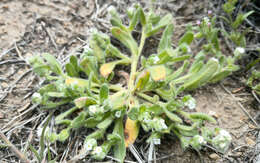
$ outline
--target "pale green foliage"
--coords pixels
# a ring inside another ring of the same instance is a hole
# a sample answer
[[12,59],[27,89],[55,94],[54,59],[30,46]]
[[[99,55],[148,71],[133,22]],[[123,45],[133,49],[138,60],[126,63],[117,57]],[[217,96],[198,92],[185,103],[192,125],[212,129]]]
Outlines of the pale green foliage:
[[[125,138],[124,131],[124,117],[127,116],[135,126],[127,126],[128,128],[138,130],[140,125],[147,132],[152,131],[151,136],[146,140],[149,142],[154,138],[160,138],[165,134],[174,133],[180,140],[184,148],[190,145],[194,148],[199,149],[207,143],[211,143],[215,136],[211,131],[204,127],[205,122],[216,123],[215,119],[203,113],[197,113],[192,110],[196,107],[196,101],[190,96],[178,97],[182,91],[193,90],[208,83],[214,83],[221,80],[239,68],[235,64],[236,58],[228,57],[222,55],[218,41],[217,34],[218,30],[208,31],[202,31],[201,37],[206,37],[213,46],[209,46],[206,50],[204,49],[194,56],[189,46],[198,36],[194,36],[194,31],[190,27],[180,40],[176,48],[172,48],[171,41],[174,27],[173,27],[171,14],[161,17],[152,12],[145,13],[139,5],[134,5],[135,10],[128,11],[128,15],[130,20],[129,26],[125,26],[113,7],[110,11],[112,28],[111,29],[112,35],[120,41],[124,46],[130,50],[131,54],[125,54],[119,51],[115,46],[111,44],[110,37],[100,32],[94,32],[89,42],[91,48],[85,48],[79,59],[75,56],[71,56],[70,60],[65,66],[65,71],[63,71],[61,64],[53,57],[47,53],[41,56],[35,56],[29,60],[35,72],[41,76],[46,78],[49,83],[41,88],[34,96],[33,101],[42,105],[44,109],[49,109],[56,108],[64,104],[74,105],[71,109],[59,114],[55,119],[56,125],[60,125],[67,126],[58,134],[54,133],[48,138],[52,141],[66,141],[70,134],[74,130],[81,128],[92,128],[92,133],[86,136],[84,143],[86,154],[90,154],[95,159],[103,159],[113,147],[114,157],[123,162],[126,152],[125,139],[132,138],[131,131]],[[146,38],[161,32],[164,27],[164,30],[156,54],[152,54],[148,57],[141,56],[144,44]],[[120,64],[131,66],[130,78],[127,87],[123,87],[119,84],[112,84],[111,81],[115,75],[114,70]],[[132,35],[132,31],[136,28],[139,23],[142,27],[142,37],[139,45]],[[213,51],[217,54],[214,58],[206,59],[208,51]],[[137,66],[140,56],[141,58],[141,66],[137,68]],[[189,107],[191,112],[186,112],[182,109]],[[108,57],[113,58],[113,61],[105,62]],[[82,73],[88,78],[82,78]],[[97,140],[102,143],[97,145]],[[213,145],[218,145],[218,143],[213,143]]]

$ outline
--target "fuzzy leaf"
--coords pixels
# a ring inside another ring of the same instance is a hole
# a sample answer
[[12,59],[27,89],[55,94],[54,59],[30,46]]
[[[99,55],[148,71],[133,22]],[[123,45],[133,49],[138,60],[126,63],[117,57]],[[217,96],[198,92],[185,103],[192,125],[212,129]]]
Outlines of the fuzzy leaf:
[[145,86],[149,80],[150,76],[150,73],[147,71],[145,70],[138,76],[136,84],[135,89],[140,90],[142,90]]
[[143,27],[145,27],[146,23],[146,16],[142,8],[140,6],[140,21]]
[[72,120],[71,127],[75,129],[79,128],[83,126],[84,126],[85,122],[86,115],[86,111],[85,113],[84,111],[80,113],[77,117]]
[[82,108],[86,106],[86,102],[88,98],[89,97],[81,97],[76,99],[75,98],[74,102],[77,108]]
[[138,8],[135,12],[130,22],[129,28],[128,26],[129,31],[133,31],[138,22],[140,15],[140,9]]
[[216,70],[218,70],[219,65],[218,60],[214,59],[210,59],[204,67],[197,73],[190,77],[190,80],[186,81],[183,85],[184,89],[186,89],[188,90],[196,88],[203,85],[210,80],[213,75],[214,74]]
[[129,118],[127,118],[125,126],[124,134],[125,136],[124,135],[125,139],[125,146],[128,147],[129,145],[134,143],[138,135],[139,131],[139,126],[138,121],[134,120],[132,120]]
[[78,74],[74,67],[71,63],[67,63],[65,66],[66,71],[69,76],[74,77],[78,77]]
[[137,55],[138,53],[138,47],[136,42],[131,35],[131,34],[117,27],[113,27],[111,30],[111,32],[113,35],[115,37],[123,44],[128,48],[129,48],[131,52],[133,55]]
[[161,81],[165,79],[166,77],[166,69],[163,65],[159,65],[157,66],[152,66],[148,68],[149,71],[153,80],[156,81]]
[[181,118],[175,114],[167,110],[167,108],[163,107],[163,110],[165,114],[166,114],[168,118],[175,122],[182,123],[183,122]]
[[162,53],[163,51],[163,50],[167,49],[172,48],[171,43],[172,41],[171,40],[173,32],[173,24],[169,24],[169,26],[168,24],[164,31],[161,39],[159,45],[158,49],[158,53]]
[[121,139],[114,147],[114,157],[120,160],[120,163],[123,163],[124,159],[126,155],[126,151],[125,144],[124,136],[123,119],[121,118],[116,120],[114,129],[113,134],[117,134],[120,135]]
[[79,73],[79,69],[78,60],[76,56],[72,55],[70,58],[70,62],[73,66],[77,73],[78,71]]
[[107,84],[103,84],[100,89],[100,94],[99,95],[101,105],[107,98],[108,100],[109,93],[109,89]]
[[44,54],[42,55],[44,59],[48,62],[48,64],[53,72],[57,74],[61,75],[63,74],[61,64],[57,61],[55,57],[50,54]]
[[212,117],[204,113],[190,113],[190,118],[196,120],[205,120],[211,122],[215,124],[217,123],[215,119]]
[[179,41],[179,45],[183,44],[184,43],[188,44],[189,45],[190,45],[194,38],[194,36],[193,32],[189,31],[187,31],[184,35]]
[[232,23],[232,27],[235,29],[237,29],[246,18],[254,12],[255,11],[250,11],[246,13],[245,14],[241,13],[237,16],[235,21]]
[[70,135],[70,128],[65,128],[67,129],[63,129],[58,135],[58,140],[62,142],[64,142]]
[[165,15],[162,19],[161,17],[160,21],[157,23],[159,24],[154,25],[156,26],[151,29],[152,30],[147,31],[147,37],[149,37],[155,34],[162,28],[166,26],[170,23],[172,22],[172,15],[170,14]]
[[109,62],[111,63],[106,63],[102,65],[101,64],[100,71],[101,75],[106,78],[108,77],[111,72],[112,72],[116,65],[116,63],[114,62]]
[[97,125],[97,128],[101,129],[105,129],[109,127],[112,122],[114,121],[114,117],[113,116],[112,117],[110,113],[109,116],[102,121],[102,122]]
[[97,62],[96,58],[93,56],[86,56],[88,57],[84,57],[81,61],[80,63],[81,69],[87,76],[90,76],[90,73],[94,74],[93,75],[93,81],[97,82],[99,78],[99,77]]
[[129,111],[127,115],[128,115],[128,117],[132,120],[137,120],[138,118],[139,112],[139,108],[135,107],[132,107]]

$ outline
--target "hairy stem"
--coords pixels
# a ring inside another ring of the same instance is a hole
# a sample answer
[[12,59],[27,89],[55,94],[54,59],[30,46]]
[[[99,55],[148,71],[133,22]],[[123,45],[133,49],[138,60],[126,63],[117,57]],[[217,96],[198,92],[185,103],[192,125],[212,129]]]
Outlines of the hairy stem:
[[132,54],[132,58],[131,71],[128,85],[128,89],[131,97],[134,92],[134,83],[136,75],[137,66],[139,58],[143,49],[144,44],[145,42],[146,36],[144,28],[142,30],[142,34],[140,44],[138,50],[138,54]]

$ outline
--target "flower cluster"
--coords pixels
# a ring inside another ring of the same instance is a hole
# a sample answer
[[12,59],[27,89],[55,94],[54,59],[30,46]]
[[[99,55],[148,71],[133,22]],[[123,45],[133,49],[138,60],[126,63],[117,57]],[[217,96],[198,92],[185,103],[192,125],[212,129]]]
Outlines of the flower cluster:
[[214,147],[218,150],[222,152],[225,152],[228,148],[232,139],[231,135],[225,130],[221,129],[217,132],[219,133],[212,139],[212,143]]

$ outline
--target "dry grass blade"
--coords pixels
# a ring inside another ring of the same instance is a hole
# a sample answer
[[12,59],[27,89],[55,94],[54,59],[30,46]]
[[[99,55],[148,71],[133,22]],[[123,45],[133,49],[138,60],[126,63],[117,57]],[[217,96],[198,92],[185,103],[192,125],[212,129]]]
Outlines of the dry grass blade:
[[30,159],[29,161],[28,158],[15,147],[8,139],[0,130],[0,136],[1,138],[8,146],[15,154],[22,162],[26,163],[30,163]]

